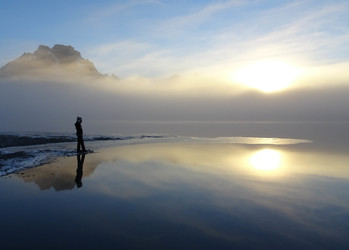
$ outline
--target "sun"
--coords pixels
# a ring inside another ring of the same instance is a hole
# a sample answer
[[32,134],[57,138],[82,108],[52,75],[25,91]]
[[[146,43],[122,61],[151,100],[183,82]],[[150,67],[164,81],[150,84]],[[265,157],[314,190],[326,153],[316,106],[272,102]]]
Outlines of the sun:
[[298,74],[298,70],[293,66],[282,61],[266,60],[252,63],[247,65],[236,71],[233,77],[235,82],[240,83],[259,90],[268,93],[282,90],[288,87],[296,78]]
[[280,167],[281,161],[281,156],[279,152],[275,150],[269,149],[264,149],[262,150],[257,152],[250,158],[250,162],[252,166],[256,169],[264,171],[271,171],[276,169]]

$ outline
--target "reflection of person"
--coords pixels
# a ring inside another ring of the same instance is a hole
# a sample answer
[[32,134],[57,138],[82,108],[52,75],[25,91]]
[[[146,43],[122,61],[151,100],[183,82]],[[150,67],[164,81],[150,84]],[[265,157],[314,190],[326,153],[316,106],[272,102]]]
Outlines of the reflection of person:
[[83,169],[83,165],[85,157],[84,153],[81,157],[81,155],[77,155],[77,166],[75,182],[77,184],[77,188],[83,187],[82,186],[82,181]]
[[[77,152],[86,152],[86,151],[83,139],[83,132],[81,124],[82,123],[82,119],[81,117],[77,117],[77,120],[75,124],[76,129],[77,141]],[[81,150],[80,148],[81,145]]]

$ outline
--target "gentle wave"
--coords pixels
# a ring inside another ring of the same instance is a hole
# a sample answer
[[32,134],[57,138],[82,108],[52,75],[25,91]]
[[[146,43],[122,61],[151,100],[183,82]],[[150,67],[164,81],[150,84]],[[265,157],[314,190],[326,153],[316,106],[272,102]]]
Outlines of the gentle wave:
[[[0,134],[0,148],[12,147],[17,146],[23,146],[40,145],[56,143],[71,142],[76,142],[76,136],[70,135],[42,135],[32,134],[26,133],[28,134]],[[128,140],[134,139],[155,138],[163,138],[163,135],[140,135],[136,136],[85,136],[84,139],[86,141],[107,141]]]

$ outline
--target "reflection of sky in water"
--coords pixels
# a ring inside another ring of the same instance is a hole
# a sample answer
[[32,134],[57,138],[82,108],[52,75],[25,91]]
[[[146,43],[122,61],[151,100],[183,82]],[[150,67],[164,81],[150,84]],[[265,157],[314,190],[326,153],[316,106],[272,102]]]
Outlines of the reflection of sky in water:
[[[278,146],[219,144],[179,144],[136,145],[103,150],[99,153],[86,156],[84,168],[83,187],[69,192],[37,192],[32,186],[17,184],[17,190],[12,196],[4,195],[5,205],[2,212],[10,213],[11,199],[27,197],[22,202],[18,201],[16,205],[22,205],[30,199],[34,201],[23,206],[32,213],[30,217],[18,216],[24,223],[34,222],[49,227],[52,233],[60,232],[62,238],[67,238],[70,231],[76,239],[81,239],[80,246],[88,246],[92,240],[87,234],[102,240],[100,246],[109,247],[113,246],[182,249],[206,248],[210,249],[229,248],[233,246],[237,248],[281,249],[310,248],[345,248],[349,242],[346,236],[349,226],[348,164],[349,157],[345,155],[323,154],[304,150],[297,145],[289,146]],[[56,168],[56,182],[73,184],[76,173],[76,159],[69,158],[52,165],[51,170]],[[40,176],[41,186],[45,175],[49,175],[50,168],[46,167],[30,170],[35,172],[26,171],[22,178],[28,182],[39,183],[35,176]],[[14,180],[3,179],[1,190],[13,186]],[[43,217],[38,216],[43,207],[49,207],[43,213]],[[49,171],[43,175],[36,174],[40,171]],[[26,225],[27,229],[32,227],[34,234],[36,227]],[[4,223],[8,226],[12,223],[5,219]],[[55,217],[48,222],[50,215]],[[21,190],[26,190],[23,195]]]

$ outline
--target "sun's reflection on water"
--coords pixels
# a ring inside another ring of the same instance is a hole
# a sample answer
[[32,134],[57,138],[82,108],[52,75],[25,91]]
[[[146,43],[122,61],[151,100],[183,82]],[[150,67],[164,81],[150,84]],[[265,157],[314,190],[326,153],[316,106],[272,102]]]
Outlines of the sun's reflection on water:
[[273,171],[278,169],[281,165],[281,155],[279,151],[271,149],[265,149],[258,151],[252,155],[249,159],[249,162],[254,168],[255,169],[263,171]]

